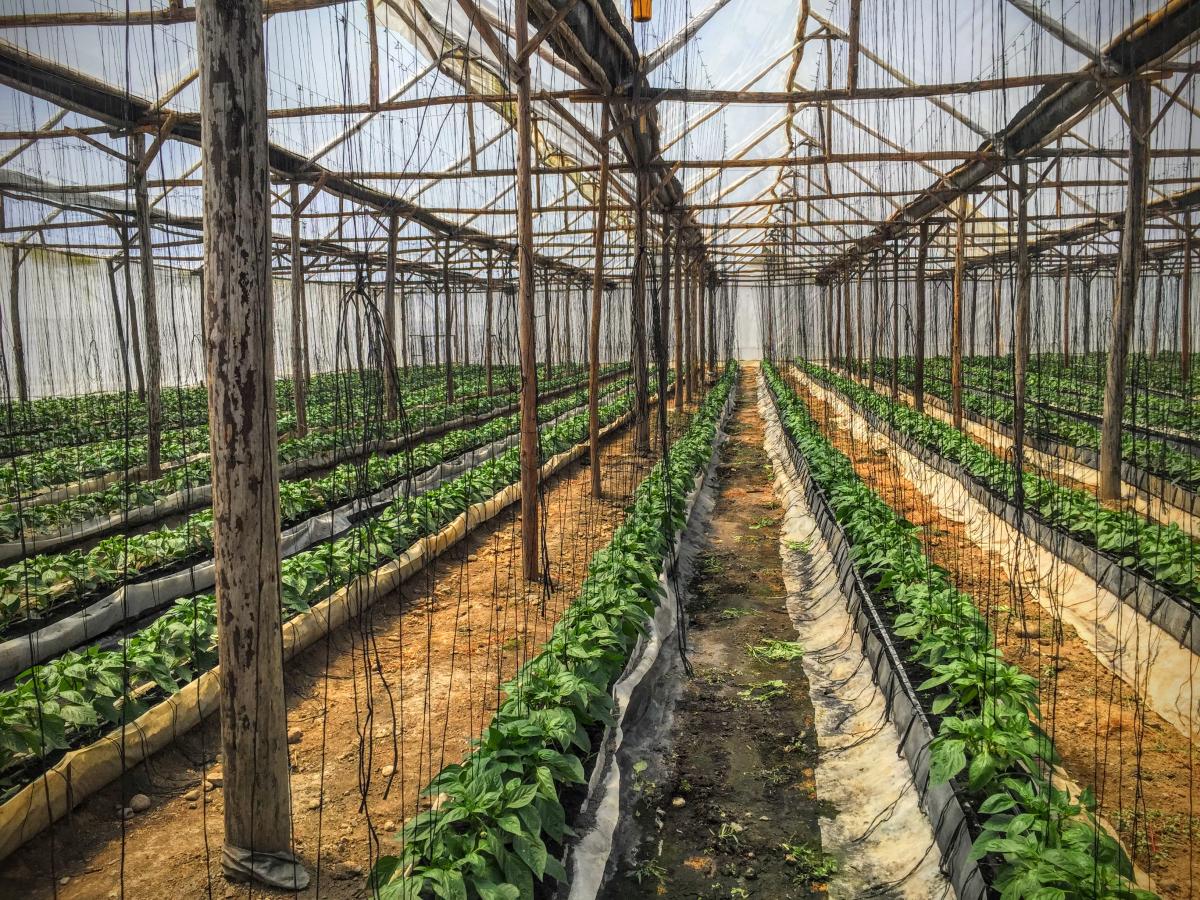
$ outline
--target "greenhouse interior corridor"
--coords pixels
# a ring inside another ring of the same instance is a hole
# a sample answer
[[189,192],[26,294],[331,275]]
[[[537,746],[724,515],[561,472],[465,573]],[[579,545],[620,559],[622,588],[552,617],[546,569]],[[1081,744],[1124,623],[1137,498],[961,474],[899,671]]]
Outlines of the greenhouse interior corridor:
[[1200,303],[1200,0],[2,0],[0,41],[0,900],[219,900],[302,897],[347,900],[1200,900]]

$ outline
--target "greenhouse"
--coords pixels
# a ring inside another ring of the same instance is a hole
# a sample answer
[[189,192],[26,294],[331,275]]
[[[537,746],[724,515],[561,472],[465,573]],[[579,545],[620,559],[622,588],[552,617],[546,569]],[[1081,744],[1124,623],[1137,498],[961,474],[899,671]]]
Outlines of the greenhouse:
[[1200,900],[1200,368],[1194,268],[1200,260],[1200,0],[6,0],[0,17],[0,899],[310,898],[404,900],[791,900]]

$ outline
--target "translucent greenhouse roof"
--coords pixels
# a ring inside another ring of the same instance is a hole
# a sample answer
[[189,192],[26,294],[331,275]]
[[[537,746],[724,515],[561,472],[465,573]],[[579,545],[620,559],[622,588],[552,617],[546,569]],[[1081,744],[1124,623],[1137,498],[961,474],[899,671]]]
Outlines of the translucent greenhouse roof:
[[[655,103],[661,161],[676,180],[692,221],[700,226],[709,259],[728,276],[760,270],[773,252],[812,272],[838,257],[976,153],[1055,77],[1075,75],[1093,62],[1092,54],[1160,6],[1147,0],[1101,4],[1085,0],[1008,0],[986,4],[936,0],[705,0],[704,4],[659,0],[650,24],[632,24],[627,4],[613,8],[609,0],[576,0],[622,19],[609,35],[631,34],[650,88],[676,90]],[[427,213],[401,216],[398,251],[403,268],[419,277],[440,268],[448,248],[458,272],[482,272],[487,256],[510,256],[515,242],[513,87],[504,59],[519,52],[509,31],[514,5],[473,0],[266,0],[269,138],[305,168],[275,183],[274,232],[285,251],[294,190],[305,205],[301,229],[317,277],[348,278],[360,258],[381,259],[387,244],[389,200]],[[199,148],[172,130],[199,118],[194,24],[164,1],[12,0],[0,4],[5,56],[78,75],[117,97],[140,99],[153,114],[145,141],[156,151],[148,171],[157,262],[193,269],[200,265],[201,163]],[[0,76],[1,156],[6,239],[103,257],[122,254],[119,225],[133,206],[128,131],[82,107],[61,105],[8,71]],[[604,127],[594,72],[579,72],[548,38],[531,57],[535,110],[535,251],[583,279],[592,268],[595,194]],[[1128,130],[1119,83],[1031,157],[1030,228],[1034,239],[1122,210]],[[1152,203],[1175,194],[1195,178],[1195,48],[1186,42],[1154,67]],[[969,252],[983,257],[1007,246],[1015,208],[1012,182],[999,175],[971,194]],[[610,140],[613,178],[605,270],[618,276],[630,269],[635,178],[622,141]],[[1183,219],[1169,213],[1151,221],[1149,241],[1174,239]],[[1112,250],[1111,228],[1090,238],[1100,254]],[[564,0],[540,0],[530,8],[536,12],[568,6]],[[791,104],[752,95],[794,90]],[[370,201],[334,188],[330,182],[364,188]],[[923,96],[886,96],[913,86],[932,86]],[[845,92],[853,59],[858,97]],[[804,94],[833,88],[825,101]]]

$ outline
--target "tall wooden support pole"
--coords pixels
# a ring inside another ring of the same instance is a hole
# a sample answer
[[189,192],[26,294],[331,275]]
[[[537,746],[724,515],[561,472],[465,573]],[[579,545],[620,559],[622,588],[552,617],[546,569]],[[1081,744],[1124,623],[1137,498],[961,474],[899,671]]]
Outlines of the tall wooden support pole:
[[[597,205],[594,222],[594,260],[588,345],[589,390],[588,394],[589,426],[590,476],[592,497],[599,498],[602,494],[601,460],[600,453],[599,394],[600,346],[602,307],[604,288],[604,260],[609,178],[608,145],[603,143],[600,152],[600,168],[597,192]],[[604,105],[601,116],[603,130],[607,133],[610,118],[608,107]]]
[[1190,396],[1189,382],[1190,378],[1192,346],[1192,313],[1191,290],[1193,255],[1193,236],[1190,211],[1185,218],[1185,227],[1183,272],[1180,285],[1180,373],[1183,389],[1186,396]]
[[[705,391],[706,380],[707,331],[706,314],[706,294],[707,274],[702,266],[697,278],[697,340],[698,347],[697,368],[697,384],[701,394]],[[774,341],[772,336],[772,346]]]
[[[526,579],[536,579],[539,574],[538,547],[538,502],[537,491],[540,466],[537,411],[537,371],[534,311],[535,301],[531,168],[531,157],[534,151],[531,133],[530,73],[527,61],[518,61],[516,74],[517,101],[516,182],[518,258],[518,325],[521,380],[520,441],[522,550],[523,573]],[[515,38],[517,47],[524,47],[529,40],[527,0],[515,0]]]
[[20,268],[22,263],[23,253],[21,246],[11,246],[10,258],[9,310],[13,349],[15,375],[17,384],[17,397],[22,402],[28,402],[29,395],[27,365],[25,357],[20,298]]
[[485,318],[483,336],[483,354],[487,394],[491,397],[494,393],[493,346],[492,332],[493,328],[494,308],[493,262],[492,251],[489,247],[486,254],[486,264]]
[[650,448],[649,437],[649,415],[646,322],[646,287],[648,270],[651,263],[647,238],[647,220],[646,206],[648,187],[645,172],[637,175],[637,209],[635,215],[634,263],[631,318],[632,338],[632,359],[634,382],[634,447],[636,452],[648,452]]
[[709,314],[707,318],[709,339],[707,344],[709,365],[710,378],[715,379],[718,373],[716,343],[716,318],[717,314],[716,303],[716,284],[710,282],[706,287],[706,294],[709,306]]
[[899,400],[899,375],[900,331],[901,327],[899,302],[901,281],[900,280],[900,254],[898,250],[893,255],[892,313],[892,352],[890,380],[891,395],[894,402]]
[[668,367],[670,354],[669,329],[671,310],[671,298],[670,283],[672,274],[671,236],[670,217],[664,214],[662,223],[661,268],[659,302],[660,342],[656,349],[658,365],[665,371]]
[[431,337],[433,348],[434,368],[440,371],[442,366],[441,353],[442,326],[441,321],[441,300],[442,282],[435,282],[433,301],[433,333]]
[[876,265],[871,281],[872,289],[872,311],[870,329],[870,344],[869,377],[870,388],[874,390],[877,378],[878,348],[881,314],[881,288],[880,283],[881,267]]
[[1158,360],[1160,345],[1161,320],[1164,288],[1164,277],[1161,265],[1160,264],[1155,281],[1155,292],[1152,310],[1149,355],[1151,360]]
[[215,561],[223,758],[225,841],[223,863],[227,873],[254,876],[281,888],[304,889],[309,877],[291,855],[290,793],[280,605],[280,512],[278,482],[270,222],[263,19],[261,0],[208,0],[197,7],[198,57],[204,185],[206,354],[212,467],[213,543]]
[[1015,498],[1018,508],[1023,504],[1023,476],[1027,374],[1029,355],[1031,286],[1032,279],[1028,243],[1028,165],[1022,161],[1019,165],[1017,216],[1017,232],[1016,285],[1014,311],[1013,374],[1013,417],[1014,463],[1016,467],[1016,481]]
[[291,362],[295,416],[295,433],[300,437],[307,435],[307,385],[305,374],[304,308],[306,301],[305,297],[303,251],[301,245],[301,227],[299,185],[293,182],[290,189],[290,196],[292,212],[290,217],[291,307]]
[[1003,281],[1000,272],[997,268],[993,285],[992,322],[993,358],[999,358],[1001,354],[1001,313]]
[[1150,86],[1148,81],[1139,79],[1130,83],[1127,90],[1130,130],[1129,179],[1125,220],[1120,243],[1118,276],[1110,331],[1100,448],[1099,495],[1102,499],[1118,499],[1121,492],[1122,427],[1128,362],[1141,264],[1144,250],[1144,232],[1150,141]]
[[545,347],[545,373],[547,380],[551,379],[553,358],[552,321],[552,290],[550,274],[547,270],[543,282],[544,343]]
[[823,287],[821,298],[823,320],[825,365],[830,368],[835,364],[836,356],[834,345],[834,330],[832,310],[833,302],[832,298],[836,287],[833,281],[826,283]]
[[676,411],[681,413],[684,407],[685,386],[684,361],[684,272],[683,231],[678,225],[675,232],[676,246],[674,273],[674,299],[673,318],[675,383],[674,390]]
[[137,384],[137,393],[139,400],[145,401],[145,382],[139,321],[133,297],[133,265],[131,256],[132,244],[129,228],[122,228],[122,241],[124,261],[124,276],[126,299],[126,311],[129,324],[130,341]]
[[1071,360],[1071,305],[1072,271],[1070,245],[1065,248],[1066,256],[1064,273],[1061,316],[1062,320],[1062,364],[1064,368],[1069,368]]
[[864,329],[864,276],[861,271],[856,280],[856,308],[855,312],[857,335],[855,356],[857,367],[857,373],[861,377],[863,373],[863,364],[867,356]]
[[[127,337],[124,327],[116,273],[116,260],[110,259],[107,264],[107,271],[113,312],[122,367],[123,389],[128,390],[130,377],[129,352]],[[201,280],[201,289],[203,292],[203,284]]]
[[403,372],[407,376],[410,365],[409,354],[409,323],[408,298],[402,281],[397,285],[398,301],[398,308],[400,328],[400,362]]
[[960,203],[955,241],[955,261],[952,290],[951,341],[951,366],[952,412],[953,424],[955,428],[962,429],[963,359],[963,332],[962,321],[963,305],[962,300],[965,259],[965,233],[967,221],[966,208],[966,197]]
[[685,387],[684,391],[685,403],[691,403],[693,398],[694,384],[694,307],[693,299],[694,293],[695,266],[693,262],[689,260],[685,276],[684,323],[684,369]]
[[848,272],[843,283],[842,298],[842,315],[843,337],[845,352],[842,366],[848,373],[854,366],[856,351],[854,345],[854,331],[852,310],[851,289],[852,278]]
[[452,345],[454,329],[454,310],[455,302],[450,273],[450,243],[448,237],[445,243],[443,258],[443,288],[445,308],[444,337],[445,374],[446,386],[446,398],[448,403],[452,403],[455,398],[455,383]]
[[143,320],[146,336],[147,472],[149,479],[157,478],[161,472],[161,449],[162,415],[161,389],[162,385],[161,346],[154,275],[149,196],[144,164],[145,156],[145,134],[138,132],[132,138],[134,153],[135,209],[139,238],[139,248],[143,309]]
[[396,334],[397,311],[396,306],[396,259],[399,225],[399,217],[394,214],[389,217],[385,269],[384,309],[383,314],[384,344],[383,363],[385,370],[384,384],[386,415],[389,420],[397,419],[399,406],[397,373]]
[[971,291],[970,312],[968,329],[967,350],[969,357],[975,358],[977,354],[978,314],[979,286],[979,278],[975,275],[971,276]]
[[925,354],[926,348],[926,267],[928,251],[929,227],[927,222],[921,222],[919,233],[915,291],[914,332],[914,384],[913,388],[915,409],[920,412],[924,411]]

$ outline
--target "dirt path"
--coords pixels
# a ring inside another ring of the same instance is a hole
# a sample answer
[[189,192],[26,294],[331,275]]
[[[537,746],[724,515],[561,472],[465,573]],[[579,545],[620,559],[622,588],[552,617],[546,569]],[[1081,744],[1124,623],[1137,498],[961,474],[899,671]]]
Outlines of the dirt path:
[[[528,585],[519,574],[520,519],[516,505],[483,527],[357,621],[309,649],[287,667],[295,849],[314,879],[302,897],[352,898],[369,896],[363,878],[376,856],[398,850],[390,835],[424,802],[417,794],[445,763],[458,761],[503,698],[499,686],[538,651],[564,608],[576,595],[593,552],[609,540],[633,491],[655,460],[633,454],[628,429],[603,447],[604,499],[591,499],[587,460],[572,465],[545,485],[545,542],[554,584],[549,592]],[[81,898],[246,897],[265,893],[229,883],[221,876],[222,788],[204,786],[218,764],[219,728],[216,718],[78,807],[71,816],[6,860],[0,879],[0,896]],[[150,796],[151,808],[122,823],[118,812],[136,792]]]
[[835,446],[851,460],[858,475],[901,515],[918,527],[926,556],[949,573],[957,587],[970,595],[989,623],[1003,656],[1038,681],[1043,725],[1053,739],[1067,774],[1080,785],[1094,788],[1103,814],[1118,830],[1127,847],[1136,852],[1136,863],[1152,875],[1163,898],[1192,898],[1200,894],[1200,862],[1193,849],[1200,822],[1192,811],[1200,806],[1200,786],[1195,775],[1200,756],[1179,731],[1144,705],[1130,687],[1102,666],[1070,625],[1058,624],[1013,575],[999,555],[971,541],[963,524],[942,515],[936,505],[900,474],[890,455],[853,438],[845,420],[820,398],[801,384],[796,389]]
[[715,507],[690,590],[689,658],[695,670],[676,704],[667,777],[659,783],[634,781],[639,798],[635,820],[643,835],[633,858],[624,858],[603,896],[611,900],[642,897],[717,898],[741,897],[800,898],[822,895],[826,861],[821,851],[813,768],[816,746],[808,684],[799,659],[758,660],[747,652],[768,640],[795,641],[795,631],[787,610],[779,549],[781,507],[773,492],[771,470],[763,445],[763,422],[757,411],[753,367],[743,366],[729,440],[721,450]]

